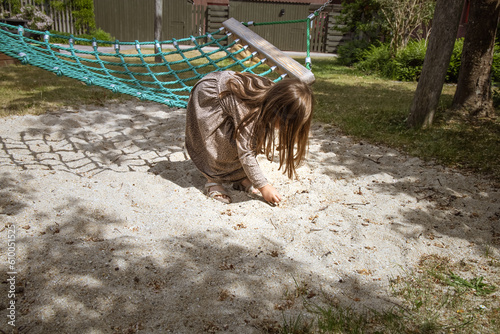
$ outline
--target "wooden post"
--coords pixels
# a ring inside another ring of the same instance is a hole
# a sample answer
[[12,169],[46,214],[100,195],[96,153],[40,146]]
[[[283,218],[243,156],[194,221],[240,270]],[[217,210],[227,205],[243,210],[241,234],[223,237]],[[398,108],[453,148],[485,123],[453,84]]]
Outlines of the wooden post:
[[[154,32],[154,39],[157,41],[161,41],[162,20],[163,12],[163,0],[155,0],[155,11]],[[155,62],[162,62],[162,57],[160,56],[155,56]],[[156,53],[160,52],[156,45],[155,46],[155,53]]]

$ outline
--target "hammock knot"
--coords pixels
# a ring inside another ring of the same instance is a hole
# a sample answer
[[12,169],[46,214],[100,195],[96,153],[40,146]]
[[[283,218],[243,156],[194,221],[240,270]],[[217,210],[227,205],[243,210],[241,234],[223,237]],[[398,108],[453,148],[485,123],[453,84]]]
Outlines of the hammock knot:
[[87,84],[85,85],[91,86],[93,85],[95,81],[94,82],[94,78],[91,78],[85,77],[82,79],[84,79],[83,81]]
[[24,66],[25,65],[29,63],[29,58],[27,54],[23,52],[21,52],[17,55],[20,57],[21,57],[21,62]]
[[56,75],[60,77],[64,75],[63,71],[58,67],[56,66],[57,67],[53,67],[53,70]]

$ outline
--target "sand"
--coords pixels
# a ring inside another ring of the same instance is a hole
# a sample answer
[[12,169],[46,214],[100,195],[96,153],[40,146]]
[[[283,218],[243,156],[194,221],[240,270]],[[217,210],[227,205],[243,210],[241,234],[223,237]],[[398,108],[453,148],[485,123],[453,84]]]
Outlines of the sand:
[[[139,101],[109,103],[105,106],[83,106],[75,110],[68,108],[39,116],[22,116],[0,119],[0,224],[2,271],[16,272],[15,333],[262,333],[276,331],[285,318],[303,312],[302,302],[292,296],[300,288],[306,289],[308,301],[322,303],[326,298],[351,307],[391,307],[397,302],[389,292],[389,279],[415,267],[422,256],[432,254],[449,257],[451,261],[480,259],[487,252],[498,257],[500,242],[500,192],[490,180],[424,161],[385,147],[353,140],[329,125],[313,124],[308,159],[298,170],[300,179],[290,181],[278,169],[278,163],[259,158],[262,169],[285,199],[276,208],[228,187],[234,203],[226,205],[208,198],[203,193],[204,181],[183,148],[185,110]],[[13,329],[6,321],[12,298],[7,298],[9,281],[3,280],[0,302],[1,329],[7,333]],[[9,232],[15,229],[15,265],[8,268],[7,243]]]

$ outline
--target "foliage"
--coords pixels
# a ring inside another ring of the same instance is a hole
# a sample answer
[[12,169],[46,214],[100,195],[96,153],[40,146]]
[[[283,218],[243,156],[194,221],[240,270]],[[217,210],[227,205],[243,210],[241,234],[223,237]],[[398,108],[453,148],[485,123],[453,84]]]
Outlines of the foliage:
[[[75,19],[75,28],[78,30],[83,29],[89,32],[94,30],[96,28],[95,21],[93,0],[50,0],[49,4],[51,8],[57,11],[63,11],[68,8],[72,8],[72,14]],[[34,7],[30,5],[22,6],[20,0],[3,0],[4,5],[9,3],[13,11],[10,13],[1,13],[0,16],[7,17],[18,14],[22,15],[25,7]],[[43,4],[46,0],[36,0],[34,4],[38,5]],[[48,28],[40,29],[33,27],[33,29],[41,30],[45,30]]]
[[75,28],[78,29],[85,27],[89,30],[92,30],[96,28],[95,22],[94,11],[94,7],[93,0],[72,0],[72,3],[76,9],[72,12],[76,20],[75,24]]
[[[109,42],[115,41],[115,38],[110,35],[110,34],[106,32],[101,29],[96,29],[87,34],[82,34],[73,36],[79,38],[92,40],[94,38],[99,41],[111,41]],[[68,38],[72,35],[69,33],[54,31],[50,31],[52,35],[51,40],[52,43],[58,43],[67,44],[68,42]],[[77,40],[73,44],[82,45],[91,45],[91,42],[85,42]]]
[[422,69],[426,51],[427,47],[427,43],[424,39],[419,41],[410,41],[405,48],[399,51],[396,55],[394,60],[395,66],[394,65],[395,78],[396,80],[405,81],[417,81],[420,76]]
[[435,4],[435,0],[377,0],[380,4],[380,12],[386,23],[391,35],[390,42],[390,47],[391,55],[394,55],[406,47],[411,38],[415,38],[420,39],[423,35],[424,31],[424,27],[428,25],[433,16]]
[[350,1],[344,0],[342,4],[342,10],[341,14],[337,19],[338,29],[347,32],[352,32],[355,39],[359,39],[370,42],[372,44],[378,41],[383,41],[387,39],[389,41],[391,57],[404,48],[411,39],[418,39],[422,38],[426,39],[427,35],[425,30],[431,21],[433,15],[435,4],[435,0],[358,0]]
[[461,38],[456,40],[454,46],[449,65],[445,80],[447,82],[455,83],[458,82],[459,70],[460,70],[462,54],[464,40],[465,39]]
[[339,46],[337,50],[338,60],[340,64],[346,66],[350,66],[362,60],[363,58],[364,51],[372,45],[366,40],[355,39],[348,42],[344,44]]
[[69,7],[73,8],[72,14],[75,19],[75,28],[78,30],[83,29],[89,32],[96,28],[95,21],[93,0],[50,0],[50,6],[56,10],[62,11],[67,9]]
[[382,74],[386,77],[392,78],[393,77],[391,69],[393,61],[392,61],[390,53],[388,44],[383,44],[377,45],[373,44],[365,50],[362,54],[362,60],[355,66],[360,70],[366,73],[375,73]]
[[[375,73],[387,78],[394,80],[407,81],[418,81],[421,73],[425,57],[427,46],[426,40],[411,40],[406,47],[398,52],[395,56],[391,57],[390,50],[390,46],[387,44],[372,45],[364,50],[357,50],[361,55],[358,62],[354,64],[356,68],[367,73]],[[457,83],[461,62],[463,43],[463,39],[457,39],[455,43],[446,77],[446,83]],[[492,71],[492,78],[494,82],[500,81],[500,46],[496,44],[495,49]],[[339,60],[339,64],[345,64],[340,55]]]
[[357,39],[369,42],[370,44],[384,37],[387,33],[384,23],[379,14],[380,8],[379,0],[342,0],[342,9],[340,15],[336,17],[337,29],[341,31],[354,33],[355,39]]
[[492,81],[495,82],[499,83],[500,81],[500,42],[495,45],[494,50],[493,60],[492,71]]
[[17,14],[11,17],[17,19],[23,19],[28,21],[28,26],[30,29],[44,31],[48,29],[52,26],[53,22],[52,18],[51,18],[40,10],[40,9],[35,6],[30,5],[26,5],[21,8],[20,13]]
[[493,104],[495,109],[500,109],[500,90],[497,86],[494,90],[493,88],[492,98],[493,96]]

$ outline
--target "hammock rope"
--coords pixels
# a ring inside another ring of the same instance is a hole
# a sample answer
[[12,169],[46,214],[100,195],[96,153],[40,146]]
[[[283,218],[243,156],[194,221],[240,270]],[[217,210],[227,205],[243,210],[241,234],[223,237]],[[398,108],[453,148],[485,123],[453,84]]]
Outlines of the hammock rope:
[[[83,82],[89,86],[93,85],[105,88],[117,93],[122,93],[174,107],[185,108],[192,88],[199,79],[212,72],[228,70],[251,73],[262,76],[267,76],[274,81],[282,80],[287,74],[277,70],[277,66],[266,64],[267,59],[256,58],[257,52],[247,52],[248,45],[241,47],[239,37],[228,39],[233,33],[222,27],[211,33],[199,36],[164,41],[140,42],[122,42],[117,40],[114,42],[66,36],[33,30],[0,22],[0,52],[19,60],[23,64],[29,64],[54,73],[59,76],[66,76]],[[309,71],[311,67],[310,54],[310,24],[323,8],[320,8],[305,19],[274,22],[254,23],[256,22],[241,23],[246,27],[251,26],[307,22],[307,50],[305,63]],[[75,48],[79,44],[92,44],[92,50],[88,51],[81,47]],[[62,44],[50,42],[55,38],[66,41]],[[120,51],[133,46],[135,50]],[[114,53],[105,51],[110,48],[114,49]],[[222,33],[222,37],[213,37]],[[155,62],[159,58],[163,61]],[[188,43],[192,45],[182,45]]]

